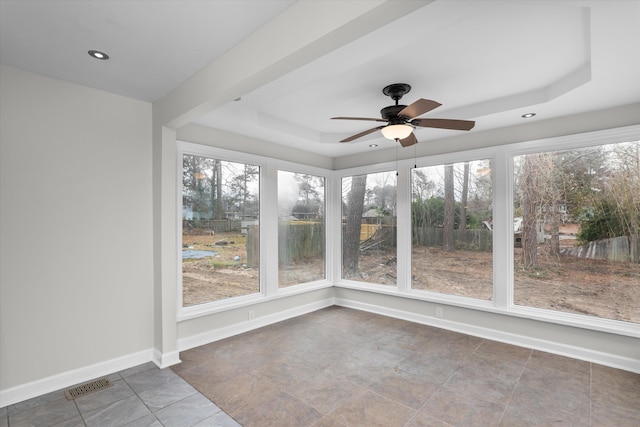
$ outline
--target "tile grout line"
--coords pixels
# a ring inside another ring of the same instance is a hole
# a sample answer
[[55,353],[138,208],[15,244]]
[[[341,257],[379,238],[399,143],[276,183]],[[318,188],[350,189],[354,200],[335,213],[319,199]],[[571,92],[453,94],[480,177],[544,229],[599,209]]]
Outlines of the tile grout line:
[[[180,378],[192,387],[195,391],[195,392],[179,400],[168,405],[158,409],[159,411],[179,402],[181,402],[197,394],[202,396],[217,407],[218,407],[219,411],[210,415],[212,416],[220,412],[224,412],[220,407],[203,394],[196,388],[178,375],[172,371],[178,378]],[[159,423],[164,427],[165,425],[158,417],[156,413],[157,411],[152,410],[133,388],[126,382],[125,378],[122,378],[125,383],[130,387],[134,394],[143,405],[148,409],[151,414],[155,419]],[[138,420],[144,418],[144,416],[134,420],[130,421],[130,423]],[[205,420],[206,418],[203,419],[198,421],[197,420],[196,424]],[[168,382],[168,380],[164,382]]]
[[[138,394],[129,384],[126,380],[127,379],[118,373],[120,376],[122,380],[131,390],[136,397],[149,411],[160,424],[164,427],[164,424],[158,419],[156,415],[148,406],[144,401]],[[132,421],[131,421],[127,424],[129,424],[140,419],[144,418],[144,416]],[[134,375],[129,375],[129,377],[135,375],[137,374],[132,374]],[[152,367],[151,369],[147,369],[147,371],[153,369]]]
[[[158,418],[155,413],[138,394],[129,384],[123,376],[122,379],[132,391],[136,397],[149,411],[160,424],[164,427],[164,423],[161,422]],[[129,423],[136,421],[143,418],[143,417],[138,418],[138,419],[130,421]]]
[[87,427],[87,425],[84,417],[82,412],[81,412],[79,407],[76,401],[76,399],[73,399],[74,404],[76,408],[84,426]]
[[[124,377],[121,376],[119,372],[115,372],[120,376],[120,380],[122,380],[127,386],[132,391],[133,395],[124,397],[98,408],[96,408],[88,412],[92,412],[99,409],[104,408],[113,404],[129,398],[135,396],[150,412],[155,418],[155,413],[148,407],[144,401],[138,394],[129,384]],[[78,411],[79,411],[84,423],[85,427],[88,427],[83,414],[78,407]],[[134,422],[142,418],[141,417],[134,420],[129,421],[128,423]],[[156,420],[161,423],[156,416]],[[76,405],[77,408],[77,402]],[[145,371],[140,371],[143,372]],[[75,399],[74,402],[75,404]]]
[[[486,340],[481,340],[477,346],[471,352],[467,358],[449,375],[429,398],[425,402],[418,410],[416,414],[412,419],[425,408],[428,403],[440,392],[451,379],[464,365],[479,349]],[[426,415],[443,423],[447,425],[451,425],[444,420],[437,418],[425,413]]]
[[[440,385],[436,390],[425,402],[418,410],[416,414],[412,419],[425,408],[430,401],[440,392],[451,379],[460,369],[464,364],[463,363],[455,369]],[[451,425],[443,420],[439,418],[434,417],[429,414],[425,413],[426,415],[443,423],[447,425]],[[475,353],[482,343],[482,341],[474,350],[469,357]]]
[[[78,405],[76,400],[74,398],[74,403],[75,403],[82,420],[85,427],[88,427],[87,422],[85,418],[85,416]],[[116,375],[120,378],[118,379],[121,380],[130,388],[128,384],[120,374],[120,371],[119,371],[112,374],[110,375]],[[109,404],[105,405],[103,406],[108,406]],[[98,409],[100,408],[95,408]]]
[[593,363],[589,363],[589,381],[590,385],[589,404],[589,425],[591,426],[593,423],[592,417],[593,405],[593,368],[594,364]]
[[499,425],[502,421],[509,405],[510,404],[514,394],[519,385],[519,383],[532,357],[534,350],[531,349],[528,357],[520,373],[511,393],[505,404],[504,408],[499,420],[498,419],[498,423]]
[[[199,423],[217,414],[222,413],[226,415],[231,418],[239,424],[237,420],[230,415],[208,397],[201,392],[195,387],[179,375],[173,371],[172,371],[176,376],[176,377],[180,378],[193,388],[195,392],[183,398],[168,405],[158,409],[158,411],[162,410],[172,405],[176,404],[194,396],[199,395],[203,397],[212,404],[220,410],[206,417],[201,420],[196,421],[194,425]],[[164,426],[166,425],[157,417],[156,413],[157,411],[153,411],[144,401],[143,399],[138,396],[137,392],[134,391],[134,393],[150,412],[161,425]],[[138,418],[140,419],[144,417]]]
[[[408,422],[416,417],[422,407],[417,410],[408,406],[403,403],[387,397],[381,394],[370,388],[370,387],[377,382],[374,382],[364,386],[365,390],[369,391],[379,396],[396,403],[402,406],[410,409],[416,411],[414,415],[409,418]],[[388,368],[380,377],[378,382],[388,374],[396,370],[402,370],[398,366],[412,356],[405,356],[397,363],[393,366]],[[429,343],[426,343],[419,347],[420,348],[425,347]]]
[[[381,398],[399,405],[406,409],[410,410],[411,411],[415,411],[415,414],[408,419],[407,422],[408,424],[419,412],[419,410],[417,410],[403,403],[396,400],[390,398],[376,391],[369,388],[370,385],[363,387],[364,390],[362,394],[367,394],[365,393],[369,392],[376,395]],[[336,407],[331,412],[335,411]],[[389,368],[392,369],[394,368]]]

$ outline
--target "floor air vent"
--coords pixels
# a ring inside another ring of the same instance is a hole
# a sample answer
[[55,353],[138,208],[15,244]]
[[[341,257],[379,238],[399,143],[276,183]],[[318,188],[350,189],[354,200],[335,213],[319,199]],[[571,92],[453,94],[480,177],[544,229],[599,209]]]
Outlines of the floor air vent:
[[112,384],[110,380],[106,378],[102,378],[100,379],[83,384],[65,391],[65,394],[68,400],[72,400],[103,389],[110,387]]

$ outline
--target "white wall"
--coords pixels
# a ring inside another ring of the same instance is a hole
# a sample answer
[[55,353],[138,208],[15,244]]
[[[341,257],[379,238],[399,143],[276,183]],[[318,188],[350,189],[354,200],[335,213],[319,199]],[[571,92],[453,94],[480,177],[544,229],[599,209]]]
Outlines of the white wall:
[[[238,306],[228,310],[218,312],[188,320],[181,321],[178,325],[178,349],[181,351],[251,330],[334,305],[334,287],[325,287],[305,292],[258,302],[250,305]],[[249,310],[253,315],[251,320],[248,315]]]
[[0,209],[0,391],[6,400],[17,394],[44,392],[44,379],[79,371],[98,365],[115,367],[132,361],[131,354],[150,360],[153,345],[151,104],[2,66],[0,70]]

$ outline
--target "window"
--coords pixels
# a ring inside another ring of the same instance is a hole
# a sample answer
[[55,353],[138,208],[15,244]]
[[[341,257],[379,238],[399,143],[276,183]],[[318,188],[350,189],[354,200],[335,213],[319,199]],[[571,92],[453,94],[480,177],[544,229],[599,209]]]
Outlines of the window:
[[411,182],[412,258],[412,289],[429,291],[486,300],[491,300],[493,295],[492,183],[492,168],[490,159],[412,169]]
[[278,171],[278,248],[279,270],[279,287],[284,287],[324,279],[325,275],[325,186],[324,177],[284,171]]
[[396,172],[375,173],[342,178],[342,278],[347,279],[384,285],[395,286],[397,274],[396,245]]
[[[410,169],[407,160],[398,178],[391,164],[382,165],[345,171],[339,178],[327,170],[189,144],[182,144],[182,251],[182,306],[187,308],[186,317],[240,303],[306,290],[299,284],[332,285],[328,279],[339,272],[342,286],[365,286],[387,294],[389,290],[415,298],[443,301],[573,324],[577,322],[597,329],[610,328],[610,320],[640,323],[640,147],[640,142],[617,142],[620,134],[601,133],[527,142],[424,159],[428,166]],[[245,296],[253,297],[198,308],[190,307]],[[260,223],[269,225],[260,242]],[[397,207],[403,220],[398,237]],[[338,236],[327,235],[327,229],[339,230]],[[624,329],[630,326],[619,323],[614,327]]]
[[514,157],[514,303],[519,305],[631,322],[640,322],[640,268],[639,260],[640,200],[640,142],[628,142],[561,151],[538,152]]
[[182,292],[183,306],[186,307],[260,292],[259,272],[259,185],[260,167],[253,165],[188,154],[184,154],[182,160]]

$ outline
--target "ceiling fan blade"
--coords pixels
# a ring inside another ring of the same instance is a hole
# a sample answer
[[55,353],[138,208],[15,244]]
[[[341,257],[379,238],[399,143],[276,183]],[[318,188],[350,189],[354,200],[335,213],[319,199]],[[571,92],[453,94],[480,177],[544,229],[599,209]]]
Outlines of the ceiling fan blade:
[[408,137],[399,141],[402,146],[403,147],[407,147],[415,144],[418,142],[413,132],[408,136]]
[[448,119],[425,118],[420,119],[415,119],[411,121],[411,124],[415,126],[437,128],[457,130],[463,130],[467,131],[471,129],[475,126],[475,121]]
[[359,120],[370,121],[387,122],[387,120],[379,118],[373,118],[353,117],[333,117],[330,119],[347,120]]
[[420,98],[416,101],[403,109],[397,115],[406,117],[410,119],[417,117],[438,107],[443,105],[435,101]]
[[340,141],[340,142],[344,143],[345,142],[349,142],[369,134],[374,132],[383,128],[385,126],[379,126],[359,133],[351,136]]

